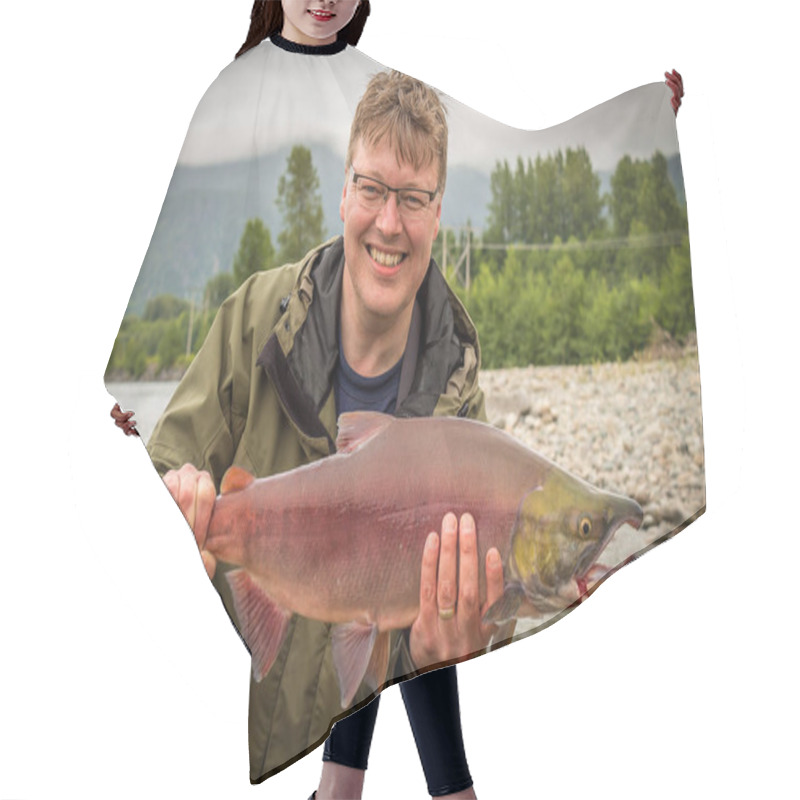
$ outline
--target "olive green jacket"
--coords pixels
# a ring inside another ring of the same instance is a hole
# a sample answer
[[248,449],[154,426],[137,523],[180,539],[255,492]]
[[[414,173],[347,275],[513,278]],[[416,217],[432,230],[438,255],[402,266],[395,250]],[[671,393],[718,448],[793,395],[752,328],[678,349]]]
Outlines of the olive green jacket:
[[[343,262],[343,242],[340,236],[311,251],[301,262],[252,276],[222,305],[205,342],[170,401],[147,446],[159,474],[188,463],[211,473],[218,489],[226,469],[234,464],[260,477],[282,472],[326,456],[335,451],[336,417],[333,382],[338,356],[338,320]],[[333,722],[343,714],[330,648],[330,626],[294,615],[275,663],[261,682],[251,681],[249,728],[251,782],[260,782],[304,755],[325,739]],[[483,394],[478,385],[479,351],[476,330],[433,262],[417,296],[421,323],[415,371],[406,397],[398,401],[397,416],[458,415],[485,419]],[[393,636],[389,673],[392,683],[414,672],[404,635]],[[236,621],[223,564],[213,580],[232,619]],[[354,699],[355,707],[365,704],[375,693],[363,685]]]

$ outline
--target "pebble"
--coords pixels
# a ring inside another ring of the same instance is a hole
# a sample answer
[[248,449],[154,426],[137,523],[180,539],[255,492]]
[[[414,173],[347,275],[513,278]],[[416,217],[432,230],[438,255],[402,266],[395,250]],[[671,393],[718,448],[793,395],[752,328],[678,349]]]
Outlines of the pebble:
[[696,350],[690,349],[676,358],[581,366],[549,366],[483,371],[480,377],[490,421],[562,467],[601,488],[632,497],[644,507],[645,515],[641,531],[622,528],[607,549],[602,562],[619,562],[673,531],[705,505],[704,452],[699,367]]

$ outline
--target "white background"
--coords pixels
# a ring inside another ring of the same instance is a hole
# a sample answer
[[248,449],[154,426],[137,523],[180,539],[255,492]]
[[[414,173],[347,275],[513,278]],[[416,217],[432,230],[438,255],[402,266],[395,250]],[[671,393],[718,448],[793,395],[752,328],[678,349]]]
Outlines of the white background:
[[[689,211],[705,419],[708,513],[685,532],[615,576],[575,613],[540,635],[459,668],[465,734],[472,771],[480,797],[746,798],[796,796],[797,696],[796,572],[798,551],[796,399],[797,133],[787,3],[665,3],[376,0],[361,48],[385,64],[406,70],[497,119],[526,128],[548,127],[676,67],[684,74],[687,94],[678,121]],[[317,784],[318,752],[257,788],[248,783],[247,734],[248,660],[205,577],[190,533],[155,475],[142,445],[113,428],[102,375],[195,104],[245,37],[250,0],[142,0],[126,3],[48,0],[2,6],[2,337],[3,508],[0,547],[0,798],[306,798]],[[425,797],[425,787],[398,691],[384,694],[364,797]]]

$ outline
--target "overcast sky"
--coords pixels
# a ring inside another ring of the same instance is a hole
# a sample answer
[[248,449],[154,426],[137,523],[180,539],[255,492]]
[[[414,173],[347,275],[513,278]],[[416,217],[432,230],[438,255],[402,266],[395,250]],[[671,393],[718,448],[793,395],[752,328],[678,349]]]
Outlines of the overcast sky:
[[[182,164],[193,165],[232,161],[267,153],[297,142],[327,144],[344,157],[354,110],[370,77],[386,67],[352,48],[334,56],[312,58],[287,52],[266,41],[224,69],[199,103],[179,158]],[[668,89],[660,82],[627,92],[568,121],[540,131],[525,131],[502,124],[451,98],[445,97],[450,129],[449,165],[468,165],[489,172],[498,159],[534,158],[560,148],[586,146],[596,170],[613,170],[622,154],[648,159],[657,148],[667,156],[678,151]],[[520,103],[536,91],[535,85],[524,81],[520,88]],[[510,72],[507,80],[518,80]]]

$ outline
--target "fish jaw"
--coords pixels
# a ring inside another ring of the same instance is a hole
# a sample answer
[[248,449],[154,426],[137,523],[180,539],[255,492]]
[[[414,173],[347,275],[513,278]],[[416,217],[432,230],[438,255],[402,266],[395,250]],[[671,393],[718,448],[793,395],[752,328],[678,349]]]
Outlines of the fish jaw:
[[556,611],[572,604],[589,590],[589,581],[608,573],[608,569],[598,564],[598,559],[619,528],[626,523],[637,529],[641,526],[643,512],[639,505],[632,499],[603,491],[554,466],[540,485],[523,498],[517,515],[509,560],[509,573],[522,586],[531,606],[544,612]]
[[575,575],[578,597],[585,599],[602,580],[611,572],[612,568],[598,562],[598,560],[616,533],[623,525],[628,524],[635,530],[639,530],[643,520],[643,511],[637,502],[630,498],[618,495],[607,493],[606,530],[600,542],[591,554],[590,558],[580,564]]

